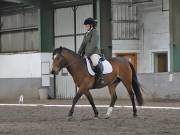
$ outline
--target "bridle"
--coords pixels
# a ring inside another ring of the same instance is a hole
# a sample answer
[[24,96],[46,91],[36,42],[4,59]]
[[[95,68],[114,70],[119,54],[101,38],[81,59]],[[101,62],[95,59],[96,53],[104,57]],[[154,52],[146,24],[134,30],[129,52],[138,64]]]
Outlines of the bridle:
[[[66,65],[61,66],[64,68],[67,68],[71,66],[72,65],[76,64],[76,63],[80,61],[77,60],[73,62]],[[57,54],[57,53],[61,56],[59,57],[63,57],[64,60],[65,58],[65,56],[59,52],[55,53]],[[54,59],[54,54],[53,56],[53,61]]]

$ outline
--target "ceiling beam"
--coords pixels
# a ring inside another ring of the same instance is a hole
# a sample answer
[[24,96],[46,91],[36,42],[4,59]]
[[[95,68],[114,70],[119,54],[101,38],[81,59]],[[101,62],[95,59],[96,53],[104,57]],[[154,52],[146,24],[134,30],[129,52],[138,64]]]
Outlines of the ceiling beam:
[[55,0],[57,1],[52,1],[52,4],[54,8],[59,8],[71,6],[76,6],[81,5],[92,4],[92,0]]
[[[5,2],[17,3],[21,3],[35,6],[39,6],[40,5],[40,1],[43,1],[43,0],[1,0]],[[49,0],[44,0],[44,3],[45,2]]]
[[[20,1],[22,3],[30,5],[39,6],[40,4],[40,0],[17,0]],[[45,1],[47,0],[43,0]]]
[[18,0],[1,0],[5,2],[18,3],[22,3]]

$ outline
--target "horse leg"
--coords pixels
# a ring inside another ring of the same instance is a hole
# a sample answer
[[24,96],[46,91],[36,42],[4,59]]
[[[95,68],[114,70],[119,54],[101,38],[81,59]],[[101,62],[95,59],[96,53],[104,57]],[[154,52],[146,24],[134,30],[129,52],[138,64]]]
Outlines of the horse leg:
[[75,105],[79,99],[82,95],[83,93],[79,90],[75,96],[73,100],[73,103],[71,108],[68,114],[68,116],[69,118],[67,119],[71,119],[73,114]]
[[93,109],[95,118],[98,118],[98,112],[93,100],[93,98],[90,92],[88,91],[86,91],[85,94],[87,98]]
[[133,116],[136,117],[137,115],[137,111],[134,98],[134,93],[132,92],[129,93],[130,96],[133,108]]
[[134,94],[132,89],[132,85],[131,84],[133,83],[127,83],[129,82],[125,81],[123,83],[125,86],[128,92],[132,103],[133,109],[133,116],[136,117],[137,115],[137,111],[134,98]]
[[113,110],[113,108],[117,99],[117,97],[115,89],[118,83],[116,84],[115,84],[108,86],[110,95],[111,95],[111,102],[106,114],[106,119],[110,118],[111,114]]

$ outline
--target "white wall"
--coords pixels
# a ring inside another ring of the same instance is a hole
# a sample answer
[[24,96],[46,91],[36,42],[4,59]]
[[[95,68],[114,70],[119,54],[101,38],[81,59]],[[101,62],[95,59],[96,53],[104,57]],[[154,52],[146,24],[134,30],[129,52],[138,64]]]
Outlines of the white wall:
[[23,53],[19,54],[4,54],[0,55],[0,78],[32,78],[41,77],[41,54],[39,53],[28,53],[24,54]]
[[[169,11],[163,12],[162,11],[162,5],[161,0],[156,0],[152,3],[148,3],[137,5],[138,7],[138,13],[139,29],[140,39],[138,40],[115,40],[111,43],[113,43],[113,53],[137,53],[137,69],[139,73],[150,73],[154,72],[154,68],[153,55],[154,52],[167,52],[168,54],[168,69],[170,72],[170,57],[169,53],[170,53],[169,45],[170,41],[169,32]],[[168,1],[163,1],[166,2]],[[168,4],[167,2],[166,5]]]
[[139,40],[114,40],[112,41],[113,47],[113,51],[112,49],[113,53],[132,53],[130,52],[134,53],[138,53],[140,49],[139,44]]
[[8,54],[1,54],[0,57],[0,89],[0,99],[10,99],[14,98],[18,99],[19,95],[23,94],[25,99],[30,98],[34,98],[38,99],[39,97],[38,89],[42,87],[43,86],[49,86],[49,93],[53,98],[53,86],[52,75],[48,74],[50,73],[50,69],[52,62],[52,53],[45,53],[27,52],[29,53],[24,53],[12,54],[14,53]]
[[49,74],[50,72],[51,67],[52,63],[52,53],[30,53],[30,52],[28,53],[10,54],[1,54],[0,57],[0,78],[40,78],[42,74]]
[[[141,52],[139,56],[139,64],[137,65],[142,65],[138,67],[140,73],[149,73],[154,72],[154,68],[153,53],[156,52],[167,52],[168,54],[168,61],[170,60],[169,57],[169,45],[170,41],[169,32],[169,13],[168,11],[164,12],[162,12],[162,8],[161,6],[157,6],[156,2],[151,8],[149,7],[145,7],[140,10],[139,11],[140,31],[140,41],[139,43],[141,48],[140,49]],[[170,63],[168,63],[168,69],[170,72]],[[160,0],[156,0],[158,1]]]

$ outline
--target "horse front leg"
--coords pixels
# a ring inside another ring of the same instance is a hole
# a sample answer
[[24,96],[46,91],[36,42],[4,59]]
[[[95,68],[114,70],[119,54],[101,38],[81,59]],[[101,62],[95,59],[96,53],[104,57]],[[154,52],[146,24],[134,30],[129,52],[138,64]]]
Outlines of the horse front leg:
[[93,109],[94,112],[94,116],[97,120],[98,116],[98,112],[93,100],[93,98],[90,92],[89,91],[88,89],[85,93],[86,96]]
[[74,113],[74,109],[75,105],[79,99],[82,95],[82,92],[79,90],[75,96],[73,100],[72,106],[68,114],[68,120],[72,119],[73,113]]

